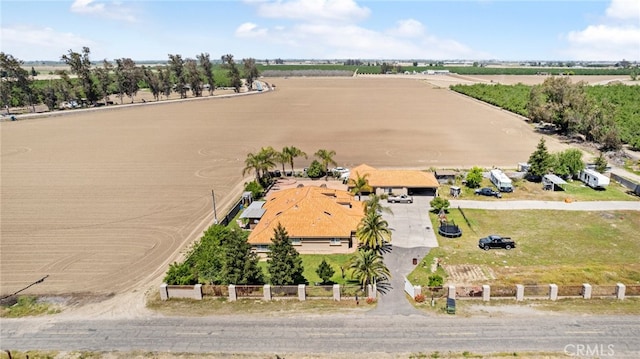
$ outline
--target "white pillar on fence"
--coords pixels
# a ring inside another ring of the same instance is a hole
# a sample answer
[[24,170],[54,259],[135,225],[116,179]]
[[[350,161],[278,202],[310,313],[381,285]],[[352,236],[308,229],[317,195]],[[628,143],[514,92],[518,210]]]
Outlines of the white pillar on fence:
[[160,286],[160,299],[163,301],[165,301],[169,299],[168,292],[168,286],[166,283],[162,283]]
[[516,301],[523,301],[524,299],[524,286],[520,284],[517,284],[516,287]]
[[616,286],[616,298],[620,300],[623,300],[625,297],[626,286],[625,285],[621,283],[617,283]]
[[232,284],[231,283],[228,287],[229,297],[229,301],[232,302],[237,300],[236,286]]
[[198,284],[194,285],[194,293],[193,298],[197,300],[201,300],[203,299],[202,284]]
[[415,286],[414,287],[414,299],[417,296],[422,294],[422,287],[418,285],[417,285]]
[[590,284],[584,283],[583,284],[583,289],[582,293],[583,299],[591,299],[592,293],[592,287]]
[[263,300],[266,301],[271,301],[272,297],[271,292],[271,287],[269,284],[265,284],[263,288]]
[[556,301],[558,297],[558,286],[555,284],[549,284],[549,299],[553,301]]
[[483,301],[490,301],[490,286],[488,285],[482,285],[482,293]]
[[367,286],[367,298],[375,299],[376,297],[373,285],[369,284]]
[[303,284],[299,284],[298,287],[298,299],[301,301],[305,301],[306,299],[305,285]]
[[448,288],[448,298],[456,299],[456,287],[453,285],[449,285]]
[[340,285],[338,284],[334,284],[333,287],[333,300],[336,301],[340,301],[341,299],[340,289]]

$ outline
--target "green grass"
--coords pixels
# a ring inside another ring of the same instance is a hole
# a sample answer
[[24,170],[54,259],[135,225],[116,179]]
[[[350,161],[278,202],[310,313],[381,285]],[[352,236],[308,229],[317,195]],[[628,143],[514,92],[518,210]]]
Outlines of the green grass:
[[[596,212],[527,210],[511,211],[496,211],[463,209],[471,224],[471,229],[465,222],[458,209],[451,209],[448,218],[462,227],[463,236],[455,239],[439,238],[440,247],[432,250],[409,276],[412,283],[425,286],[433,257],[442,258],[444,264],[472,264],[491,269],[498,278],[483,284],[542,284],[555,283],[559,285],[590,283],[594,285],[621,282],[628,284],[640,283],[640,266],[637,255],[640,251],[640,242],[637,235],[640,231],[640,211],[610,211]],[[499,234],[512,237],[518,247],[509,251],[499,249],[487,251],[480,250],[477,245],[479,238],[491,234]],[[437,217],[431,213],[432,225],[437,229]]]
[[2,306],[0,309],[0,317],[14,318],[21,317],[46,315],[59,313],[59,310],[50,304],[38,302],[36,296],[23,296],[18,298],[17,303],[11,306]]
[[[351,271],[348,267],[348,263],[354,254],[301,254],[300,256],[302,260],[304,269],[303,275],[307,280],[310,285],[322,282],[316,271],[323,259],[332,267],[335,272],[331,280],[334,284],[347,285],[358,285],[357,280],[351,278]],[[264,273],[266,282],[268,283],[269,277],[267,260],[259,261],[259,266]],[[343,279],[342,274],[341,267],[343,267],[345,275]]]

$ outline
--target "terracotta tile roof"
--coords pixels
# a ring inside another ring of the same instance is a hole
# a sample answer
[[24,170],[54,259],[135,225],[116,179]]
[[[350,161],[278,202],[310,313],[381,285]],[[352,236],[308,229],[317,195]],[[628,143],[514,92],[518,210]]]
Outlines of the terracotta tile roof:
[[263,207],[266,211],[259,222],[249,236],[248,242],[253,245],[264,244],[270,244],[277,224],[281,223],[286,229],[291,238],[350,238],[364,214],[363,202],[357,201],[351,193],[339,190],[309,186],[282,190],[274,193],[268,197]]
[[419,188],[438,188],[440,185],[433,174],[434,173],[416,170],[379,170],[365,164],[363,164],[354,168],[350,171],[350,179],[356,179],[358,175],[363,176],[364,174],[368,174],[367,180],[370,186],[375,188],[382,187],[396,187]]

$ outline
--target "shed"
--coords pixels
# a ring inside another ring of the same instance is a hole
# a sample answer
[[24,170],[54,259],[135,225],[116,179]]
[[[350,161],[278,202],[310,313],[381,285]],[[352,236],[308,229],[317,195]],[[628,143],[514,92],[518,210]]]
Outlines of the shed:
[[239,217],[241,221],[243,221],[242,225],[238,224],[243,228],[248,229],[253,229],[262,217],[266,211],[262,206],[267,202],[263,201],[253,201],[242,213]]
[[461,188],[457,186],[451,186],[450,189],[450,195],[455,198],[457,198],[459,197],[461,192]]
[[555,190],[558,188],[561,190],[565,190],[562,186],[567,184],[568,183],[561,178],[556,175],[552,174],[548,174],[543,176],[543,180],[542,181],[544,190]]

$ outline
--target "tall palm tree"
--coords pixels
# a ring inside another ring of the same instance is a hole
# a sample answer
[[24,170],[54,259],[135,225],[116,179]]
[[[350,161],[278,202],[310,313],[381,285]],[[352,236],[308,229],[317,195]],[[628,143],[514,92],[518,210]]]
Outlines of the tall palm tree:
[[243,176],[252,171],[256,172],[255,173],[257,183],[260,183],[261,173],[261,159],[257,155],[252,153],[248,153],[245,162],[245,167],[242,172]]
[[276,166],[275,162],[276,152],[272,147],[263,147],[257,154],[251,153],[247,154],[247,158],[245,160],[245,167],[243,170],[243,175],[244,175],[254,170],[257,182],[260,183],[262,178],[268,174],[268,170]]
[[351,276],[357,278],[364,290],[368,284],[375,284],[389,280],[391,276],[389,269],[386,266],[383,261],[383,256],[373,250],[362,249],[357,251],[357,252],[350,262],[349,267],[353,270]]
[[294,146],[290,146],[288,147],[284,147],[282,153],[283,153],[283,157],[286,157],[291,167],[292,173],[293,175],[294,169],[294,159],[298,157],[304,157],[305,159],[309,158],[305,152]]
[[349,184],[353,193],[358,195],[358,200],[362,199],[361,198],[361,193],[364,191],[371,191],[371,188],[368,183],[368,172],[361,176],[357,171],[355,179],[351,178],[349,180]]
[[364,202],[365,206],[364,209],[366,214],[373,212],[378,213],[387,213],[392,215],[393,213],[390,207],[382,206],[382,205],[380,201],[381,200],[380,196],[374,195],[376,194],[372,194],[368,197],[370,198]]
[[388,244],[391,240],[391,231],[388,226],[388,222],[382,218],[382,215],[376,211],[368,211],[362,219],[356,230],[356,236],[358,239],[360,246],[366,249],[371,249],[378,253],[382,253],[388,248]]
[[329,164],[336,166],[337,164],[333,158],[336,154],[337,153],[333,150],[319,149],[314,155],[321,161],[323,168],[324,169],[326,174],[325,179],[326,180],[328,180],[328,175],[329,173],[328,168]]

